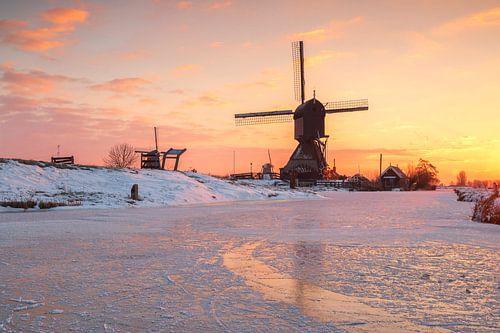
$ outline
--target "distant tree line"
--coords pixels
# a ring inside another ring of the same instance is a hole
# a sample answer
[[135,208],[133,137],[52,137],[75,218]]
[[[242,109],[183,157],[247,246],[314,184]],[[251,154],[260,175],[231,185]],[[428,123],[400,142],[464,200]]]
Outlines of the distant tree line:
[[458,173],[456,183],[452,182],[449,184],[452,186],[464,187],[483,188],[493,188],[495,184],[500,185],[500,179],[498,180],[480,180],[476,179],[472,180],[468,180],[465,170],[464,172],[463,170]]

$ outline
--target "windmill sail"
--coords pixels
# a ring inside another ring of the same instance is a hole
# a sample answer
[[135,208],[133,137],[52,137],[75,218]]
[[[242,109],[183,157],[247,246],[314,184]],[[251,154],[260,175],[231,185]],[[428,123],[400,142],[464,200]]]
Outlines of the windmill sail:
[[259,112],[249,113],[245,113],[235,114],[235,123],[237,126],[248,125],[263,124],[276,123],[280,123],[289,122],[293,120],[293,110],[280,110],[278,111]]
[[333,102],[329,102],[324,105],[326,113],[338,113],[347,112],[364,111],[368,110],[368,99],[361,99],[359,100],[337,101]]
[[303,41],[297,41],[292,43],[292,55],[293,63],[294,79],[294,83],[295,99],[304,103],[305,99],[305,90],[304,67],[304,60],[303,45]]

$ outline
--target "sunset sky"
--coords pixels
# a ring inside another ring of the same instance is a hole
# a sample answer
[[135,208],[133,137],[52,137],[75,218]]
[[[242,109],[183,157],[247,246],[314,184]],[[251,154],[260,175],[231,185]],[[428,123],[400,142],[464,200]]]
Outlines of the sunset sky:
[[403,169],[420,158],[428,159],[438,167],[442,182],[453,181],[460,170],[465,170],[470,179],[500,179],[500,1],[490,1],[237,1],[152,1],[22,1],[0,0],[0,157],[48,160],[60,147],[62,155],[75,155],[77,163],[100,164],[112,144],[127,142],[138,148],[150,148],[154,146],[153,125],[159,128],[160,147],[188,148],[181,161],[181,169],[194,168],[203,172],[223,175],[233,171],[233,151],[236,151],[236,172],[249,171],[251,161],[255,170],[268,159],[268,148],[276,167],[284,166],[295,145],[292,123],[239,127],[234,126],[234,113],[295,108],[290,42],[304,39],[306,60],[306,96],[310,99],[314,88],[320,101],[369,98],[370,111],[327,116],[327,131],[330,136],[328,158],[331,163],[335,157],[340,172],[349,175],[359,171],[371,177],[378,171],[378,153],[384,153],[384,165],[397,164]]

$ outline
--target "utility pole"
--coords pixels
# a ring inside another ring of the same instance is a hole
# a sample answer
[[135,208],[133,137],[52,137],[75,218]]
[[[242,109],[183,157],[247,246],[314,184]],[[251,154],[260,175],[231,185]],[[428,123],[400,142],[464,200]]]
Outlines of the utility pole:
[[233,149],[233,176],[235,173],[235,152]]
[[156,151],[158,151],[158,146],[157,133],[157,129],[158,128],[154,127],[155,141]]
[[380,179],[382,171],[382,154],[380,154],[379,167],[379,179]]
[[60,145],[57,145],[57,155],[59,158],[60,152]]

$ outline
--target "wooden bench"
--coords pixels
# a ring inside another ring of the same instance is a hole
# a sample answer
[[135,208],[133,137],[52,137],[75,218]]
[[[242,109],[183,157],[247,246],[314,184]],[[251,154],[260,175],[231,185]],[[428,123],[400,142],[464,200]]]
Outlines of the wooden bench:
[[59,157],[59,156],[57,157],[51,157],[51,163],[58,164],[74,164],[74,156]]

